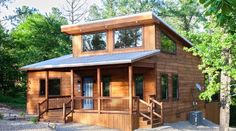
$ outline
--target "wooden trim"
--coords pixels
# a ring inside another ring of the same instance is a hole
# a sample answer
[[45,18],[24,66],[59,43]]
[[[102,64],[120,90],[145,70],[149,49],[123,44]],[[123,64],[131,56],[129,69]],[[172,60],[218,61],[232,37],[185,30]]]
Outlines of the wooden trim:
[[101,72],[100,68],[97,68],[97,87],[98,101],[98,113],[100,113],[101,107],[101,99],[100,101],[101,93]]
[[49,86],[48,81],[49,83],[49,71],[46,71],[45,84],[45,95],[47,102],[46,106],[46,110],[48,110],[49,104],[49,100],[48,102],[49,95],[48,90]]
[[130,64],[128,67],[128,76],[129,84],[128,82],[129,88],[129,105],[130,111],[129,109],[130,114],[132,114],[133,108],[133,99],[132,101],[133,94],[132,96],[133,92],[132,94],[133,90],[133,84],[132,86],[133,78],[133,68]]
[[70,76],[71,77],[70,81],[71,95],[71,101],[72,99],[71,104],[71,110],[75,109],[74,108],[74,71],[72,68],[70,72],[71,73]]

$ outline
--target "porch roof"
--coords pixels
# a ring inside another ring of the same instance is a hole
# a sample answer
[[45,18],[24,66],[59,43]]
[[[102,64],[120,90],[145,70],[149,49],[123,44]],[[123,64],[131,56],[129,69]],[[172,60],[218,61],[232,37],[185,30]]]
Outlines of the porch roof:
[[159,53],[161,51],[159,50],[152,50],[148,51],[143,51],[133,52],[121,53],[109,54],[97,55],[89,56],[73,57],[72,54],[59,57],[36,63],[28,65],[25,66],[20,68],[22,70],[40,70],[58,68],[78,67],[92,66],[105,65],[121,64],[125,64],[132,63],[137,61],[154,55]]

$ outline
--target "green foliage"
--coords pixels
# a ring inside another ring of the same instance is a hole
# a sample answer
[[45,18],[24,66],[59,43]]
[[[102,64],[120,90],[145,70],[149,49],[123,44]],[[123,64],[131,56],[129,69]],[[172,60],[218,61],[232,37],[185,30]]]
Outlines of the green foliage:
[[13,108],[21,109],[24,110],[26,106],[26,100],[25,96],[21,95],[22,96],[15,97],[0,95],[0,103],[3,103]]
[[98,7],[100,6],[95,5],[91,6],[89,10],[89,18],[88,16],[87,20],[94,20],[107,18],[129,14],[133,14],[142,12],[151,11],[159,12],[159,7],[161,7],[163,3],[162,0],[138,0],[140,1],[134,0],[102,0],[102,6]]
[[25,117],[25,112],[21,112],[20,111],[19,116],[24,117]]
[[12,31],[11,35],[13,39],[13,44],[12,46],[16,56],[22,60],[18,63],[20,67],[21,66],[28,64],[45,60],[63,55],[68,54],[69,54],[71,49],[69,36],[66,35],[60,32],[60,25],[67,24],[67,22],[64,17],[62,17],[58,11],[59,10],[54,9],[53,12],[46,16],[39,14],[33,14],[26,18],[25,22],[21,23]]
[[0,120],[3,119],[3,115],[0,111]]
[[33,124],[37,124],[38,120],[37,117],[30,117],[29,122],[30,120]]

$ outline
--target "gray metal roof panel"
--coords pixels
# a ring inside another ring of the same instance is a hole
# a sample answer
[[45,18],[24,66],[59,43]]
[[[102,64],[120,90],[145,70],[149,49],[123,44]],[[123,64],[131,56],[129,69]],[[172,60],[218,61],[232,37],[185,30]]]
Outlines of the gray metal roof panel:
[[21,68],[19,69],[24,70],[37,70],[48,69],[57,68],[76,67],[92,66],[103,65],[122,64],[131,63],[147,57],[151,56],[160,52],[160,50],[151,50],[149,51],[140,51],[136,52],[120,53],[112,54],[96,55],[88,56],[74,57],[71,55],[67,55],[60,57],[55,58],[40,62],[33,64],[28,65]]

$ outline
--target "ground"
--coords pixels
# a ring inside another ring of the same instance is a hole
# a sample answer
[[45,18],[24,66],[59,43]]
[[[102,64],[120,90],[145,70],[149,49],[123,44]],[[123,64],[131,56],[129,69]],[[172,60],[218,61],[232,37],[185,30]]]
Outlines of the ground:
[[[4,119],[0,121],[0,131],[13,131],[18,130],[23,131],[27,130],[28,131],[49,131],[53,130],[52,127],[55,124],[49,124],[44,122],[40,122],[36,124],[29,120],[15,119],[21,117],[21,110],[14,110],[9,108],[8,106],[0,105],[0,113],[4,115]],[[194,126],[189,123],[190,122],[185,121],[169,124],[167,123],[160,127],[155,128],[151,129],[138,129],[135,131],[152,131],[156,130],[167,131],[190,131],[195,130],[214,131],[218,131],[218,125],[212,123],[206,120],[203,122],[206,124],[199,126]],[[94,126],[77,123],[68,123],[66,124],[56,124],[56,130],[61,131],[75,131],[79,130],[88,131],[94,130],[92,131],[119,131],[115,129],[103,128],[105,127]],[[26,119],[28,119],[31,117],[26,115]]]

